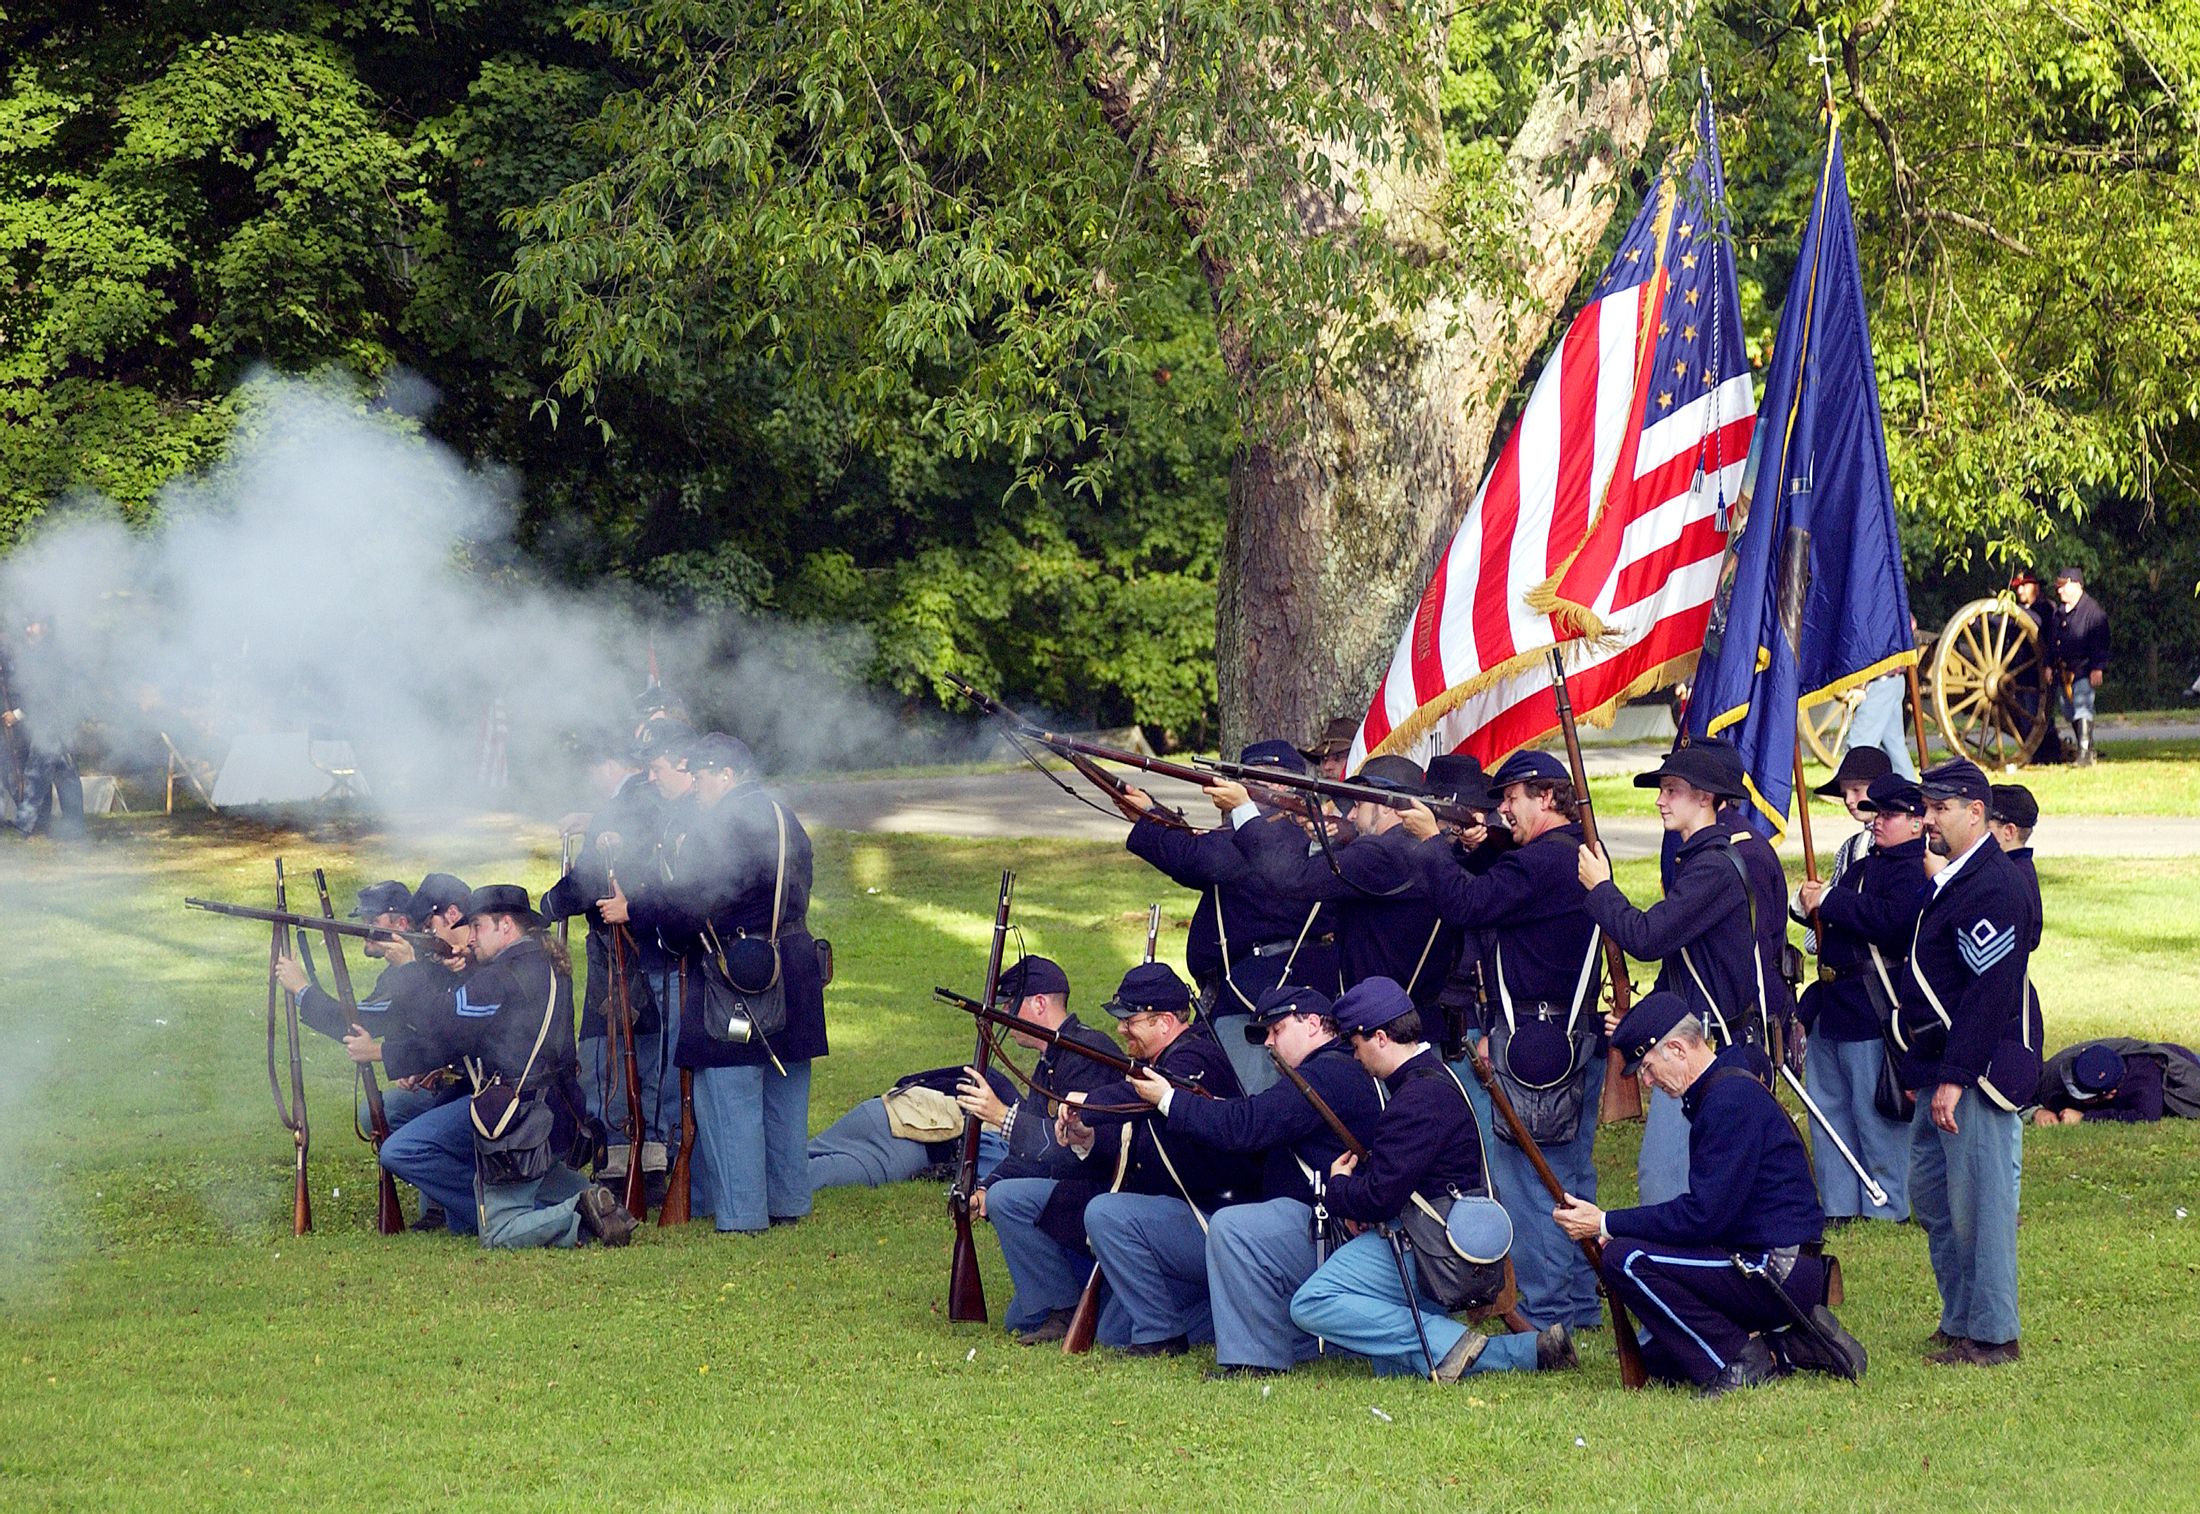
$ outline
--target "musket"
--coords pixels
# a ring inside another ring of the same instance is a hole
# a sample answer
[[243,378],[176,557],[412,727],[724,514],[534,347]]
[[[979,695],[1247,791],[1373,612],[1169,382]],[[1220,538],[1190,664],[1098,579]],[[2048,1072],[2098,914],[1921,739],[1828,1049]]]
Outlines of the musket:
[[[988,1315],[971,1224],[972,1197],[976,1190],[981,1123],[974,1114],[967,1115],[960,1143],[956,1176],[948,1194],[953,1236],[948,1305],[950,1322],[987,1322]],[[1012,903],[1015,874],[1005,868],[1001,876],[984,986],[985,1004],[990,1004],[998,994]],[[985,1085],[991,1054],[991,1042],[982,1016],[978,1023],[973,1067],[980,1085]]]
[[1152,964],[1156,959],[1162,907],[1160,902],[1150,905],[1143,963]]
[[611,927],[612,965],[610,1014],[607,1018],[606,1056],[611,1059],[614,1077],[623,1071],[627,1103],[628,1169],[623,1198],[624,1206],[638,1223],[647,1217],[646,1182],[642,1169],[644,1132],[636,1045],[635,1018],[627,975],[628,935],[623,923]]
[[188,907],[231,917],[273,924],[281,930],[314,931],[366,940],[403,940],[413,947],[416,953],[433,957],[447,957],[454,954],[448,944],[435,934],[364,924],[348,920],[303,915],[283,909],[270,910],[187,896],[183,902]]
[[1179,1091],[1206,1098],[1221,1097],[1203,1084],[1166,1071],[1149,1062],[1115,1054],[1067,1037],[1032,1020],[1004,1011],[988,1008],[979,1001],[943,987],[935,987],[933,994],[944,1002],[979,1018],[982,1025],[988,1023],[1031,1036],[1051,1048],[1068,1051],[1118,1072],[1126,1079],[1136,1074],[1145,1073],[1158,1077]]
[[[404,1233],[406,1226],[393,1175],[379,1163],[379,1151],[390,1132],[379,1083],[370,1063],[353,1062],[367,1113],[367,1129],[356,1132],[369,1142],[375,1155],[378,1180],[376,1223],[378,1233],[386,1236]],[[357,1003],[342,946],[342,934],[325,930],[324,941],[336,994],[348,1024],[355,1024]],[[324,869],[315,868],[314,879],[324,920],[333,920],[334,913]]]
[[[1550,650],[1553,692],[1563,734],[1585,840],[1590,847],[1602,851],[1560,648]],[[1623,1072],[1624,1060],[1616,1047],[1608,1049],[1607,1068],[1598,1117],[1600,1124],[1643,1118],[1641,1085]],[[1631,986],[1622,949],[1609,935],[1605,935],[1606,977],[1615,1016],[1623,1018],[1631,1006]]]
[[[1594,1236],[1577,1242],[1609,1306],[1623,1386],[1633,1389],[1644,1387],[1649,1379],[1634,1326],[1621,1299],[1604,1284],[1601,1268],[1602,1251],[1600,1242]],[[1565,1205],[1570,1198],[1484,1058],[1475,1054],[1466,1060],[1487,1093],[1493,1108],[1504,1121],[1556,1205]]]
[[1203,758],[1199,760],[1199,768],[1234,780],[1250,788],[1255,786],[1300,791],[1351,804],[1366,803],[1401,812],[1420,806],[1429,810],[1440,822],[1467,828],[1484,823],[1484,812],[1457,801],[1404,793],[1370,784],[1298,773],[1269,766]]
[[982,711],[1003,721],[1023,737],[1049,747],[1070,763],[1073,769],[1102,791],[1126,817],[1134,821],[1144,816],[1178,829],[1194,828],[1180,810],[1155,802],[1143,813],[1128,801],[1129,784],[1099,766],[1094,755],[1124,760],[1113,750],[1046,731],[994,697],[985,694],[966,681],[950,673],[946,680]]
[[[678,1145],[667,1176],[666,1195],[659,1212],[659,1228],[687,1224],[691,1218],[692,1152],[696,1136],[696,1124],[693,1111],[693,1070],[684,1067],[680,1072],[680,1128]],[[683,962],[675,971],[680,1008],[680,1018],[684,1018],[686,968]],[[630,1153],[630,1164],[639,1165],[640,1151],[634,1148]]]
[[[267,1066],[271,1092],[280,1122],[294,1137],[294,1234],[303,1235],[312,1229],[308,1164],[310,1140],[302,1068],[297,998],[281,988],[277,974],[289,925],[278,919],[271,927],[267,1013]],[[277,1060],[278,1002],[283,1010],[282,1027],[287,1033],[291,1093],[286,1105]],[[305,917],[287,915],[287,886],[282,859],[275,859],[276,914],[294,922]]]

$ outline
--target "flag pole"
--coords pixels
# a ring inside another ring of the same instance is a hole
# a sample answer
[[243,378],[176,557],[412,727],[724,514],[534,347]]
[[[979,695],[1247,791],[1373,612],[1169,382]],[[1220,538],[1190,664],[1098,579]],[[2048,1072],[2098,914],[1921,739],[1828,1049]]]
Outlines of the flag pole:
[[1904,668],[1912,719],[1913,730],[1918,752],[1918,766],[1921,773],[1930,765],[1927,750],[1928,739],[1920,684],[1914,660]]
[[[1555,703],[1565,743],[1585,839],[1589,846],[1602,851],[1560,647],[1553,646],[1549,652]],[[1604,1124],[1643,1118],[1640,1082],[1624,1073],[1624,1059],[1615,1046],[1608,1049],[1606,1074],[1597,1122]],[[1631,1005],[1631,987],[1623,951],[1608,934],[1603,937],[1607,968],[1607,981],[1615,1014],[1624,1017]]]

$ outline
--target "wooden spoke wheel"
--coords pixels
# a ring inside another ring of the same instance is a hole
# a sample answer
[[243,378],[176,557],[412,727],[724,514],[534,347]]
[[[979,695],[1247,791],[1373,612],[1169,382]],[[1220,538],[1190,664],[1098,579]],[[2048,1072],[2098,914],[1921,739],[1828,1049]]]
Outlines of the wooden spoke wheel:
[[1862,691],[1854,691],[1839,698],[1826,700],[1810,706],[1800,711],[1799,728],[1806,751],[1818,764],[1830,769],[1837,768],[1857,709],[1862,699]]
[[1939,730],[1952,749],[1991,769],[2021,766],[2030,760],[2043,741],[2052,719],[2050,672],[2044,665],[2040,635],[2031,617],[2011,599],[1974,600],[1957,611],[1937,637],[1929,657],[1930,698]]

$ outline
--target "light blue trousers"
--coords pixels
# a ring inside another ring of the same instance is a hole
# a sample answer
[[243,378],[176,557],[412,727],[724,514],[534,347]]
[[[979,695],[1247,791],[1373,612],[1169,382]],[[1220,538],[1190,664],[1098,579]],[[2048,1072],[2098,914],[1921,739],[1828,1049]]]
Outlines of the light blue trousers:
[[[1577,1328],[1594,1328],[1603,1323],[1603,1309],[1595,1276],[1580,1246],[1561,1232],[1552,1216],[1555,1206],[1525,1152],[1495,1133],[1499,1126],[1485,1118],[1483,1129],[1491,1134],[1486,1146],[1497,1196],[1514,1224],[1512,1255],[1522,1314],[1540,1328],[1560,1321]],[[1539,1148],[1561,1184],[1575,1196],[1593,1202],[1598,1190],[1593,1156],[1597,1117],[1606,1070],[1605,1060],[1599,1055],[1588,1070],[1581,1121],[1572,1141]],[[1477,1081],[1469,1091],[1488,1099]]]
[[1682,1110],[1681,1100],[1645,1084],[1645,1127],[1638,1159],[1638,1204],[1648,1206],[1665,1202],[1686,1193],[1689,1186],[1689,1123]]
[[1873,1099],[1885,1051],[1882,1041],[1838,1041],[1814,1036],[1809,1042],[1804,1084],[1831,1124],[1886,1192],[1889,1202],[1883,1206],[1870,1203],[1857,1176],[1827,1136],[1813,1124],[1810,1140],[1815,1174],[1824,1212],[1828,1218],[1860,1217],[1896,1221],[1908,1218],[1909,1128],[1880,1115]]
[[1196,1344],[1213,1340],[1206,1261],[1206,1235],[1190,1205],[1180,1198],[1141,1194],[1103,1193],[1087,1203],[1084,1219],[1089,1242],[1114,1295],[1122,1301],[1128,1317],[1131,1344],[1147,1344],[1183,1335]]
[[456,1098],[413,1115],[380,1146],[380,1165],[396,1177],[417,1187],[425,1199],[446,1211],[448,1230],[458,1235],[474,1234],[479,1224],[475,1177],[474,1139],[467,1099]]
[[578,1244],[582,1226],[577,1210],[578,1198],[590,1185],[587,1179],[570,1167],[556,1162],[542,1178],[524,1182],[494,1185],[475,1183],[480,1207],[481,1245],[490,1249],[570,1248]]
[[[1413,1301],[1409,1304],[1389,1239],[1370,1232],[1354,1238],[1333,1254],[1293,1295],[1290,1316],[1299,1329],[1369,1358],[1375,1374],[1427,1376],[1431,1365],[1422,1352],[1413,1320],[1418,1311],[1434,1359],[1439,1362],[1467,1331],[1422,1294],[1416,1277]],[[1535,1369],[1536,1337],[1530,1333],[1492,1336],[1468,1372]],[[1409,1252],[1405,1261],[1409,1274],[1415,1264]]]
[[807,1153],[810,1062],[789,1062],[784,1077],[769,1065],[696,1069],[693,1081],[693,1102],[697,1131],[691,1177],[694,1213],[711,1213],[719,1231],[761,1232],[774,1220],[804,1217],[812,1210],[812,1190]]
[[[934,1164],[927,1144],[893,1135],[882,1098],[872,1098],[856,1106],[807,1143],[808,1170],[812,1191],[835,1186],[875,1186],[914,1179]],[[1006,1145],[992,1129],[980,1128],[977,1172],[981,1182],[1006,1153]]]
[[1847,749],[1876,747],[1886,754],[1895,773],[1913,782],[1919,778],[1912,751],[1903,732],[1907,680],[1903,674],[1882,675],[1867,686],[1848,733]]
[[[1073,1309],[1096,1264],[1090,1256],[1064,1247],[1036,1224],[1056,1184],[1053,1179],[1015,1178],[990,1184],[985,1188],[987,1219],[993,1224],[1015,1290],[1003,1318],[1009,1331],[1030,1330],[1043,1322],[1052,1311]],[[1104,1288],[1096,1338],[1102,1345],[1119,1346],[1130,1343],[1129,1315],[1112,1289]]]
[[1282,1370],[1316,1355],[1319,1343],[1291,1320],[1291,1299],[1317,1268],[1310,1204],[1280,1197],[1260,1203],[1228,1206],[1211,1216],[1206,1242],[1206,1277],[1218,1366],[1251,1366]]
[[1931,1088],[1920,1090],[1910,1129],[1909,1197],[1916,1219],[1926,1232],[1931,1265],[1944,1304],[1940,1328],[1950,1335],[1997,1345],[2018,1339],[2016,1155],[2021,1145],[2022,1120],[2015,1114],[1998,1109],[1974,1088],[1965,1089],[1955,1109],[1956,1134],[1943,1132],[1931,1122]]

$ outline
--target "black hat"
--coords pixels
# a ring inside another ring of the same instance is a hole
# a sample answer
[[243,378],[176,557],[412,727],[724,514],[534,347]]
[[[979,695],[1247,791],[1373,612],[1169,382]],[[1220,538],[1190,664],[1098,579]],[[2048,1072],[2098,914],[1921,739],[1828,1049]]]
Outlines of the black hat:
[[1663,990],[1653,992],[1634,1005],[1622,1019],[1612,1036],[1612,1045],[1624,1059],[1623,1073],[1631,1077],[1638,1072],[1642,1061],[1691,1012],[1678,994]]
[[686,746],[695,739],[696,733],[686,723],[671,719],[649,721],[636,733],[632,747],[632,756],[637,763],[645,766],[656,757],[663,756],[676,760],[684,759]]
[[2038,823],[2039,808],[2036,798],[2026,786],[2019,784],[1991,784],[1988,805],[1988,819],[2016,825],[2020,829],[2029,830]]
[[1916,783],[1890,771],[1872,779],[1865,798],[1858,807],[1866,813],[1898,813],[1922,816],[1925,808],[1922,792]]
[[690,771],[729,770],[739,774],[754,771],[754,760],[749,748],[739,738],[715,730],[688,743],[684,752]]
[[1341,1034],[1348,1036],[1366,1034],[1385,1027],[1407,1014],[1415,1012],[1416,1006],[1403,987],[1394,980],[1383,976],[1374,976],[1362,980],[1349,989],[1335,1001],[1331,1012]]
[[1156,962],[1136,965],[1124,976],[1115,995],[1103,1007],[1118,1020],[1126,1020],[1138,1014],[1169,1012],[1188,1014],[1192,1005],[1191,991],[1168,965]]
[[1056,962],[1042,956],[1026,955],[1002,971],[997,990],[997,1002],[1017,1006],[1023,998],[1044,994],[1069,995],[1070,985],[1066,973]]
[[1920,784],[1924,799],[1944,801],[1952,799],[1985,804],[1991,800],[1991,784],[1981,769],[1968,759],[1958,757],[1928,769],[1921,775]]
[[1714,739],[1696,742],[1669,752],[1657,770],[1635,776],[1633,783],[1637,787],[1656,788],[1665,776],[1677,777],[1697,788],[1721,798],[1741,799],[1746,793],[1743,764],[1736,748],[1729,742]]
[[1338,716],[1328,721],[1321,736],[1312,747],[1300,750],[1308,762],[1317,763],[1328,757],[1340,756],[1349,752],[1359,732],[1360,721],[1350,716]]
[[2073,581],[2083,586],[2085,582],[2084,574],[2079,568],[2072,566],[2067,566],[2058,570],[2055,576],[2055,581],[2058,585],[2065,581]]
[[1435,756],[1429,761],[1426,772],[1426,786],[1432,795],[1446,797],[1474,809],[1494,808],[1497,796],[1478,758],[1470,754],[1453,753]]
[[1352,781],[1366,786],[1385,789],[1404,794],[1421,795],[1427,793],[1423,768],[1408,759],[1391,754],[1368,759],[1352,777]]
[[1242,765],[1272,766],[1302,775],[1308,771],[1304,755],[1284,740],[1265,740],[1249,744],[1242,749],[1239,760]]
[[529,928],[539,928],[546,923],[544,918],[533,909],[528,891],[523,886],[508,884],[492,884],[475,889],[465,902],[464,911],[468,921],[483,915],[506,914],[514,916]]
[[1250,1045],[1264,1044],[1268,1027],[1293,1014],[1312,1014],[1327,1017],[1333,1014],[1331,999],[1312,987],[1283,985],[1279,984],[1264,991],[1257,1000],[1244,1034]]
[[1490,783],[1493,793],[1500,793],[1512,784],[1529,781],[1571,782],[1571,774],[1563,761],[1553,754],[1539,750],[1523,749],[1512,754],[1491,774]]
[[410,916],[413,891],[397,880],[385,880],[368,885],[359,891],[356,904],[348,917],[357,920],[371,920],[385,913],[392,913]]
[[1854,781],[1868,782],[1892,771],[1892,762],[1883,750],[1875,746],[1851,746],[1846,750],[1836,771],[1830,780],[1812,791],[1818,795],[1838,799],[1843,798],[1843,784]]
[[465,906],[473,891],[465,882],[448,873],[437,872],[426,875],[413,893],[407,912],[415,922],[424,922],[437,911],[452,906]]
[[2097,1099],[2114,1091],[2122,1081],[2126,1070],[2124,1057],[2106,1045],[2095,1043],[2084,1046],[2069,1065],[2066,1075],[2066,1086],[2073,1096],[2083,1099]]
[[2013,589],[2024,584],[2039,585],[2040,581],[2029,567],[2020,566],[2012,573],[2009,586]]

